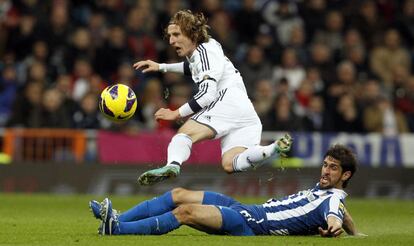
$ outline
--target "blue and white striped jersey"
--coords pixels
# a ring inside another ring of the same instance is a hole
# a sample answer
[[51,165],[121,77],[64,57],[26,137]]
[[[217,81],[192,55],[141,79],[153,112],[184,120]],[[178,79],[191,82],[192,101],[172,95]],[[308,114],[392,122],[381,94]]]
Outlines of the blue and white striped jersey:
[[327,228],[327,218],[332,215],[342,221],[344,214],[344,200],[347,195],[345,191],[333,188],[329,189],[319,189],[318,183],[313,189],[305,190],[278,200],[272,199],[261,205],[236,205],[231,207],[243,215],[249,226],[252,228],[256,235],[307,235],[318,234],[318,227]]

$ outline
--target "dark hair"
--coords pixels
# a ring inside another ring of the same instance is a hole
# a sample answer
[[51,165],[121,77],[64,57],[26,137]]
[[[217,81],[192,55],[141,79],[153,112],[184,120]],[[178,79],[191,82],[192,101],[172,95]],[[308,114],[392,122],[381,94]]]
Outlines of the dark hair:
[[349,171],[351,172],[351,176],[343,183],[343,188],[346,188],[348,182],[356,171],[357,169],[357,159],[355,155],[352,150],[348,147],[343,145],[337,144],[328,149],[324,157],[325,159],[328,155],[329,156],[339,161],[342,168],[342,173]]
[[[190,10],[181,10],[174,14],[170,21],[168,25],[174,24],[179,26],[183,34],[188,37],[194,42],[198,45],[199,44],[209,41],[208,29],[211,28],[207,24],[207,20],[202,13],[194,13]],[[167,35],[167,28],[165,32]]]

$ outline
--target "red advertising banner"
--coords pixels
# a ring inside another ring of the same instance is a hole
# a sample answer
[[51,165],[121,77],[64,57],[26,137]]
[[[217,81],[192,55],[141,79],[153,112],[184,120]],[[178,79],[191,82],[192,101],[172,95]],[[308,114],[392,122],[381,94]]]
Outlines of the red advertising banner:
[[[168,145],[175,132],[168,131],[154,132],[143,132],[136,134],[128,134],[105,131],[99,131],[97,135],[97,141],[99,161],[104,164],[165,164],[167,157],[167,151]],[[192,146],[192,153],[188,162],[194,164],[216,165],[221,163],[221,157],[220,140],[207,140]]]

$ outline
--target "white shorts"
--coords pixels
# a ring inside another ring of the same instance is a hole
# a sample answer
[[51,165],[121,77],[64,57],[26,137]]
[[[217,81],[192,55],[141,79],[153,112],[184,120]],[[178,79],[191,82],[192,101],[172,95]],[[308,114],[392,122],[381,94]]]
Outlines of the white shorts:
[[207,126],[215,132],[215,138],[221,138],[221,144],[222,154],[235,147],[243,147],[248,148],[259,144],[261,140],[262,124],[250,100],[247,96],[246,93],[237,88],[229,88],[219,91],[219,95],[214,102],[191,117],[191,118],[199,123]]

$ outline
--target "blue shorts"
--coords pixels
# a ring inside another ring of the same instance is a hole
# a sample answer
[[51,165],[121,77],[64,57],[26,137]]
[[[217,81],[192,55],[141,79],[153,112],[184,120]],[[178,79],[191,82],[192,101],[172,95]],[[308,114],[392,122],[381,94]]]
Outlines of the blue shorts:
[[205,191],[203,200],[202,205],[214,205],[220,210],[222,217],[222,225],[221,229],[216,234],[225,234],[237,236],[250,236],[255,235],[252,230],[248,225],[244,217],[237,211],[231,208],[232,205],[237,207],[242,205],[242,204],[230,197],[216,192]]

